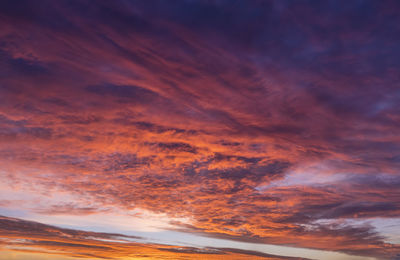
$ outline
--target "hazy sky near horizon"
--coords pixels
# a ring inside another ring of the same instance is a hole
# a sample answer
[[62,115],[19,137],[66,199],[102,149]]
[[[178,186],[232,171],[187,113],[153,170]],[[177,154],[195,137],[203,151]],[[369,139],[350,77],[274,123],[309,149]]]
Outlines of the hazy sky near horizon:
[[273,1],[183,0],[175,1],[3,0],[0,6],[0,259],[142,259],[295,259],[400,259],[400,2],[356,0],[344,1]]

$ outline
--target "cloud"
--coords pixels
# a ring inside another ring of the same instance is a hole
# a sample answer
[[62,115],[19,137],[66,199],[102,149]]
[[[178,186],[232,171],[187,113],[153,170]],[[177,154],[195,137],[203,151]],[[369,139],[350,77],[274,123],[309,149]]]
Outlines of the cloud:
[[36,209],[43,214],[69,213],[82,216],[92,212],[91,204],[105,209],[109,205],[123,209],[137,208],[189,219],[191,223],[181,223],[187,232],[239,240],[341,251],[386,258],[394,256],[398,246],[384,242],[384,234],[377,234],[373,226],[357,227],[325,224],[326,219],[338,222],[350,219],[399,218],[399,115],[398,72],[400,23],[398,16],[399,5],[395,2],[356,1],[338,4],[334,2],[300,4],[283,1],[257,2],[197,1],[137,3],[117,1],[92,4],[85,1],[45,1],[39,4],[28,1],[3,1],[1,5],[0,56],[0,147],[1,180],[12,188],[15,193],[23,191],[40,195],[55,189],[82,198],[83,204]]
[[105,209],[100,209],[96,207],[81,207],[72,203],[63,203],[65,204],[52,205],[47,208],[40,208],[36,210],[38,214],[51,215],[56,215],[60,214],[65,215],[79,215],[77,216],[88,215],[93,214],[101,212],[106,212],[109,210]]
[[190,257],[192,259],[203,259],[206,254],[208,259],[245,259],[250,256],[259,256],[260,259],[294,259],[292,258],[260,253],[255,251],[224,248],[220,249],[216,248],[204,248],[182,247],[132,242],[142,238],[133,236],[128,236],[119,234],[92,232],[60,228],[35,222],[1,216],[0,219],[0,235],[1,239],[0,248],[10,250],[47,254],[62,255],[81,258],[100,259],[120,259],[128,257],[143,258],[153,257],[154,258],[175,258],[177,259]]
[[151,143],[148,145],[157,147],[160,149],[166,151],[172,151],[173,153],[180,152],[197,153],[197,151],[196,147],[192,147],[192,146],[186,143],[180,142],[173,142],[167,143],[163,142],[165,143]]

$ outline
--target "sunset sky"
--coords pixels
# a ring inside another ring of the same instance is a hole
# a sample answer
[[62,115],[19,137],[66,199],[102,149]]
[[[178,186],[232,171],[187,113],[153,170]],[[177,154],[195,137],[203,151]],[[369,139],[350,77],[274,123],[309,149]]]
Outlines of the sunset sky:
[[247,0],[0,0],[0,260],[176,259],[371,260],[400,260],[400,0],[327,0],[323,1]]

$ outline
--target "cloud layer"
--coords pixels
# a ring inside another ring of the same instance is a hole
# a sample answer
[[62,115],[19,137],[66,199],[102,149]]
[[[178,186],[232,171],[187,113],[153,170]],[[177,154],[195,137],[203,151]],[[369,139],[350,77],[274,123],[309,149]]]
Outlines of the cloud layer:
[[[225,248],[201,248],[169,246],[163,245],[138,243],[133,241],[141,238],[118,234],[102,233],[59,228],[34,222],[0,216],[0,245],[3,250],[11,250],[26,253],[32,253],[45,255],[61,255],[85,259],[123,259],[130,258],[173,259],[211,259],[248,259],[248,257],[256,259],[286,260],[305,259],[301,258],[284,257],[266,254],[254,251]],[[25,232],[28,228],[29,232]]]
[[[75,215],[106,211],[110,206],[128,210],[137,208],[191,221],[174,223],[176,229],[221,238],[337,251],[382,258],[394,258],[400,249],[397,241],[389,241],[367,221],[378,218],[400,218],[400,142],[397,134],[400,130],[399,92],[400,30],[398,13],[400,7],[396,1],[302,2],[276,1],[185,1],[175,2],[157,1],[137,3],[126,1],[99,2],[81,1],[19,1],[2,1],[0,15],[0,156],[2,182],[14,190],[40,194],[63,191],[80,199],[74,204],[58,204],[32,209],[43,214],[71,213]],[[16,204],[13,194],[2,199],[4,205]]]

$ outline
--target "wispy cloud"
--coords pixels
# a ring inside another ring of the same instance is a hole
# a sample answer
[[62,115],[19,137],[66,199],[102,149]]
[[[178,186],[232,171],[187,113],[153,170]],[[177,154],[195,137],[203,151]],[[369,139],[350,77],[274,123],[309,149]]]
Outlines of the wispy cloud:
[[221,259],[245,259],[250,256],[256,259],[299,259],[301,258],[283,257],[254,251],[225,248],[204,248],[182,247],[153,244],[147,244],[132,242],[132,240],[137,240],[141,237],[128,236],[119,234],[92,232],[60,228],[20,219],[4,217],[0,216],[0,248],[13,251],[39,253],[46,255],[52,254],[69,256],[86,259],[125,259],[126,257],[164,259],[186,259],[189,257],[192,259]]

